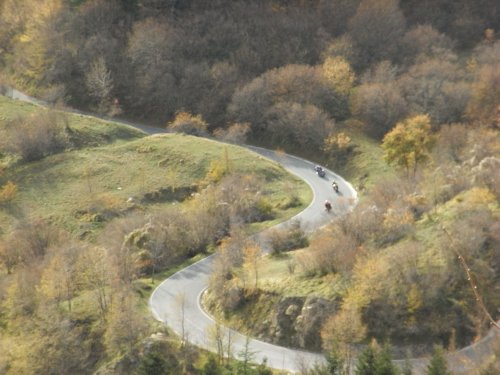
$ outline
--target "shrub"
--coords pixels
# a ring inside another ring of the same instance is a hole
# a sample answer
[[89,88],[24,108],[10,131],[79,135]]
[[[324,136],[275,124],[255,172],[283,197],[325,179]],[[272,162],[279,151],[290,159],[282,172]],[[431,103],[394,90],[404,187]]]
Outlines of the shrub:
[[302,270],[306,276],[319,275],[324,275],[336,272],[346,275],[350,273],[354,265],[358,255],[359,250],[355,238],[350,234],[344,231],[335,224],[326,229],[315,234],[307,251],[300,254],[297,259]]
[[260,197],[257,201],[255,207],[255,221],[263,221],[272,219],[274,216],[273,207],[268,198],[264,197]]
[[413,230],[414,218],[408,207],[401,207],[397,201],[394,206],[389,208],[383,215],[383,231],[381,231],[377,237],[376,241],[380,246],[394,243],[405,236]]
[[270,242],[271,248],[271,254],[277,255],[282,252],[305,247],[308,246],[309,242],[301,225],[300,221],[296,220],[287,226],[282,229],[275,229],[270,232],[268,236]]
[[138,373],[142,375],[151,374],[172,374],[180,372],[180,365],[178,359],[178,354],[173,346],[166,341],[153,341],[146,346],[144,352],[139,360]]
[[17,185],[10,181],[8,181],[5,185],[0,188],[0,205],[9,203],[10,202],[15,198],[17,191]]
[[284,146],[314,149],[322,147],[322,142],[334,129],[334,122],[325,111],[313,105],[288,102],[281,102],[274,105],[267,110],[264,115],[267,126],[266,130],[267,132],[266,137],[270,138],[274,143]]
[[292,193],[283,199],[277,206],[279,208],[283,210],[288,210],[286,209],[297,207],[301,205],[302,203],[301,199],[297,196],[295,192],[292,192]]
[[267,199],[261,196],[261,192],[264,186],[264,181],[261,176],[253,175],[230,174],[221,181],[217,189],[218,195],[219,205],[227,206],[232,217],[237,220],[241,220],[246,223],[262,221],[272,219],[274,216],[273,208]]
[[246,142],[247,136],[251,129],[249,123],[234,123],[226,129],[221,128],[217,128],[213,133],[216,138],[222,141],[231,143],[242,144]]
[[346,163],[349,156],[353,151],[354,147],[349,136],[342,132],[336,134],[331,134],[325,138],[323,144],[322,149],[325,154],[332,159],[336,166],[340,166]]
[[39,160],[48,155],[62,151],[67,145],[67,140],[64,128],[60,121],[60,117],[52,112],[43,112],[41,111],[31,116],[19,118],[7,124],[7,141],[1,147],[3,152],[10,152],[19,155],[23,160],[27,162]]
[[19,222],[7,240],[7,246],[14,247],[19,251],[19,258],[23,264],[27,264],[40,259],[45,255],[47,250],[52,246],[60,242],[61,232],[55,228],[52,224],[45,220],[38,219],[31,221],[25,221]]
[[217,183],[223,178],[227,171],[227,166],[222,162],[218,160],[215,160],[211,162],[209,169],[207,172],[206,177],[207,182],[210,182]]
[[182,111],[177,113],[175,119],[167,125],[167,129],[173,132],[177,132],[197,136],[207,136],[207,123],[202,119],[201,115],[193,115],[187,112]]

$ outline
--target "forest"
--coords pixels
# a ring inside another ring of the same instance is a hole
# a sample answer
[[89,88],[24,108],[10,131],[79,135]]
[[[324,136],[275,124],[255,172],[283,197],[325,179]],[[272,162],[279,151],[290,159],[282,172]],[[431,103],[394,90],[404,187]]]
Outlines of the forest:
[[[12,86],[50,104],[47,111],[0,100],[0,354],[0,374],[120,373],[270,374],[264,365],[248,368],[184,344],[152,320],[146,305],[152,287],[181,266],[214,252],[219,253],[206,305],[223,323],[279,344],[322,351],[331,357],[330,369],[312,369],[310,374],[345,374],[353,352],[397,358],[452,351],[480,340],[497,321],[500,302],[500,40],[500,2],[489,0],[0,0],[0,91]],[[353,183],[361,198],[355,210],[309,237],[297,224],[270,234],[273,252],[260,261],[242,239],[244,233],[292,216],[311,199],[305,186],[276,168],[254,162],[246,165],[236,148],[197,154],[205,137],[231,143],[248,143],[298,155],[331,168]],[[286,337],[276,336],[276,327],[245,321],[245,315],[278,310],[289,297],[302,303],[312,294],[325,306],[307,335],[292,328]],[[65,114],[67,108],[155,126],[192,136],[161,142],[134,129]],[[264,277],[279,265],[281,282],[294,287],[292,296]],[[499,347],[494,358],[478,367],[473,375],[497,374]],[[262,268],[260,282],[247,283],[259,263]],[[128,180],[131,191],[104,192],[110,186],[122,188]],[[161,331],[168,339],[152,340],[150,335]],[[216,205],[221,196],[232,208]],[[371,373],[360,367],[356,374]]]

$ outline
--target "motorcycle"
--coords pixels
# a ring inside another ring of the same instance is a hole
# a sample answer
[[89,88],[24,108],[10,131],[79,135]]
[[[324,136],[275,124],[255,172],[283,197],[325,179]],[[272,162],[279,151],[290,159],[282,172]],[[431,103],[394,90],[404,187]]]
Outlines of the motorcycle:
[[332,187],[336,194],[337,193],[339,192],[339,188],[336,182],[334,181],[333,180]]
[[332,207],[331,203],[328,200],[324,202],[325,209],[328,213],[329,212],[331,211]]
[[316,173],[319,177],[324,177],[326,176],[326,172],[322,167],[317,165],[314,169],[315,169]]

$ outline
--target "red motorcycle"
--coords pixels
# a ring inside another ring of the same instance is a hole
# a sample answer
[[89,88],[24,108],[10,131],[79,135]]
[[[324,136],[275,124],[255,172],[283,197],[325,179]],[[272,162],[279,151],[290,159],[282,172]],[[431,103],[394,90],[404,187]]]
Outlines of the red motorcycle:
[[331,211],[332,207],[331,203],[327,200],[326,200],[324,204],[325,208],[326,211],[329,212]]

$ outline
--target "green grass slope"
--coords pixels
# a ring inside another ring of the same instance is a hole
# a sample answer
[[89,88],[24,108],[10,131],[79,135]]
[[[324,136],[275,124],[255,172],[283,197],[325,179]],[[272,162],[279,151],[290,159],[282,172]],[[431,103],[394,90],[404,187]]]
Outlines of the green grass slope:
[[[266,182],[265,195],[276,210],[275,222],[292,216],[311,200],[311,193],[307,185],[288,173],[281,167],[250,151],[237,146],[224,144],[207,139],[181,135],[169,134],[149,136],[131,127],[86,116],[66,114],[68,123],[73,132],[77,132],[87,146],[52,155],[32,163],[15,163],[5,170],[0,182],[12,181],[18,186],[18,193],[14,200],[0,211],[0,225],[4,234],[14,222],[27,218],[45,218],[80,237],[92,234],[111,218],[121,215],[134,206],[128,199],[132,197],[137,204],[147,194],[170,188],[175,190],[197,185],[204,181],[209,171],[219,165],[228,170],[258,175]],[[0,112],[3,120],[0,124],[0,133],[9,119],[13,119],[20,114],[30,114],[39,109],[34,106],[0,97]],[[155,209],[175,203],[175,199],[162,199],[138,205],[141,210]],[[280,209],[280,205],[291,192],[300,198],[301,206]],[[4,161],[9,157],[4,154]]]

